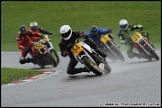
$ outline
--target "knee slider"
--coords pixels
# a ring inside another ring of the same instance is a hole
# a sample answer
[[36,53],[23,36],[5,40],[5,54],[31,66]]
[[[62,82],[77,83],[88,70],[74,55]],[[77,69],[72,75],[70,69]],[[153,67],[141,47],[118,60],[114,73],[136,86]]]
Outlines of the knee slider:
[[134,56],[132,52],[133,51],[127,51],[127,54],[129,58],[133,58]]

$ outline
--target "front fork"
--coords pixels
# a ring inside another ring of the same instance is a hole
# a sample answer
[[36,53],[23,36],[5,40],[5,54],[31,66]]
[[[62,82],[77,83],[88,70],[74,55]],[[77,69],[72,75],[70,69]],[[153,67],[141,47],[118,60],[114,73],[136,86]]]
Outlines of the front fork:
[[54,48],[52,43],[51,40],[52,39],[48,39],[50,38],[46,35],[45,34],[46,39],[47,39],[45,43],[45,44],[48,48],[50,50]]

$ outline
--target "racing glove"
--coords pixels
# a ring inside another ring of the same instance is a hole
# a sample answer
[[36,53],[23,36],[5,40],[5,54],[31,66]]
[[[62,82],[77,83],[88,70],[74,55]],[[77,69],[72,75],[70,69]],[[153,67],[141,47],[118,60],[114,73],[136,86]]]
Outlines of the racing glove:
[[55,35],[53,33],[49,33],[49,35]]
[[30,49],[30,47],[25,47],[22,49],[26,52],[28,52]]
[[80,37],[84,37],[85,35],[85,33],[84,32],[80,32]]
[[68,54],[67,50],[64,51],[60,54],[64,57],[66,57]]
[[112,30],[110,29],[108,29],[108,33],[112,33]]

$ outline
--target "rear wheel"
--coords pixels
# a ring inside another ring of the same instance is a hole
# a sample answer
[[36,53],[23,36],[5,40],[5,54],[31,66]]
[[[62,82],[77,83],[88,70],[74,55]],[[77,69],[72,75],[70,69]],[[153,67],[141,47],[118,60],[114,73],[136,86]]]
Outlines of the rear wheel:
[[95,74],[98,75],[102,75],[103,73],[103,72],[100,67],[89,58],[85,56],[85,57],[82,58],[82,60],[87,67]]

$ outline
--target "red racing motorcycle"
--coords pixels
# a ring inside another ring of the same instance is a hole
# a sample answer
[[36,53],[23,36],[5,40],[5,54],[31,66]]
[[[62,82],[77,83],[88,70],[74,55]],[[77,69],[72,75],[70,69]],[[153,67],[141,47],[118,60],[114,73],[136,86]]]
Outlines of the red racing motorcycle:
[[53,65],[51,66],[56,67],[58,63],[56,62],[58,61],[55,61],[50,52],[45,44],[42,43],[44,43],[43,40],[44,39],[41,39],[37,41],[31,46],[31,50],[30,54],[36,62],[36,64],[37,64],[42,68],[43,68],[47,65]]
[[142,56],[142,57],[147,59],[150,60],[153,58],[156,58],[154,59],[159,60],[159,56],[156,54],[155,49],[148,39],[146,37],[142,36],[143,35],[139,32],[136,32],[131,35],[131,39],[133,43],[134,47]]

